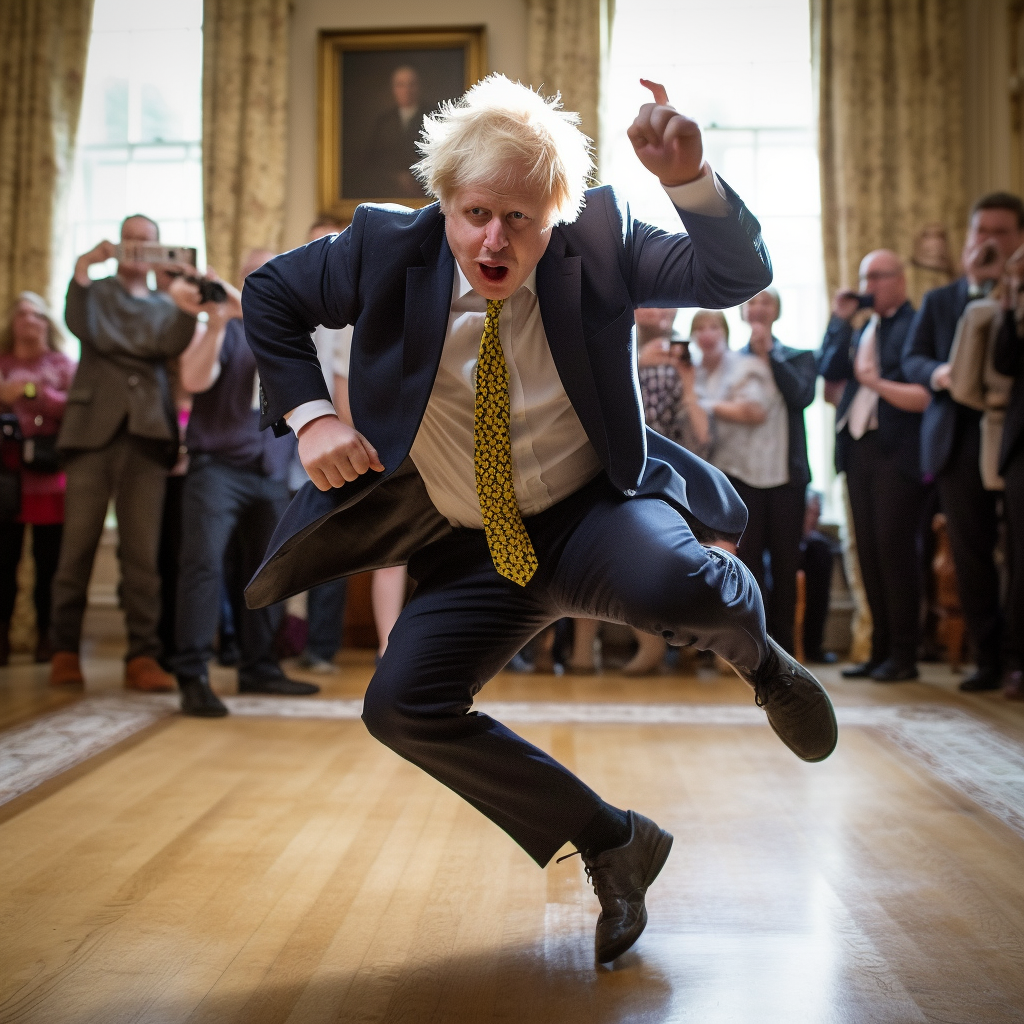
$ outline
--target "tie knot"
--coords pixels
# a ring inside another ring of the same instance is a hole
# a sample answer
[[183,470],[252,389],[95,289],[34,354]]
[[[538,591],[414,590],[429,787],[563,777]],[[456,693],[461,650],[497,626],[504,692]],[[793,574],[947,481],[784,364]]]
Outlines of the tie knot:
[[496,320],[500,315],[505,299],[489,299],[487,302],[487,309],[486,313],[487,317],[491,318]]

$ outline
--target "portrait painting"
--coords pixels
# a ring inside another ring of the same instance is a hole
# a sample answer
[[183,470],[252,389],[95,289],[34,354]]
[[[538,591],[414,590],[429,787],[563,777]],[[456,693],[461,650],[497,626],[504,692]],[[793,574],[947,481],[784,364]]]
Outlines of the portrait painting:
[[359,202],[394,202],[421,207],[430,200],[409,168],[420,158],[416,148],[425,117],[461,94],[483,76],[484,31],[483,27],[379,32],[321,32],[320,65],[319,211],[348,219]]

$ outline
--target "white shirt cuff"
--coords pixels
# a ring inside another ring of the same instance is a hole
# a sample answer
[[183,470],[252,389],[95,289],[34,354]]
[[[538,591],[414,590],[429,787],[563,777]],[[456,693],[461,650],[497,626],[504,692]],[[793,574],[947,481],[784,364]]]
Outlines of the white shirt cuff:
[[305,403],[297,407],[290,412],[285,414],[285,419],[288,425],[296,434],[306,425],[316,419],[326,416],[338,416],[332,402],[324,399],[319,399]]
[[731,208],[720,182],[710,165],[707,165],[707,173],[691,182],[675,186],[662,186],[676,207],[682,210],[712,217],[724,217],[730,214]]

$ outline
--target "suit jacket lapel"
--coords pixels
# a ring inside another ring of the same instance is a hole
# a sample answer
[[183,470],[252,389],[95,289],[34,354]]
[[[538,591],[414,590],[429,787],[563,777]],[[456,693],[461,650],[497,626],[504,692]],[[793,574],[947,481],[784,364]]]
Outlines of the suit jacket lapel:
[[565,255],[565,238],[556,227],[548,247],[537,268],[537,292],[541,315],[550,350],[562,384],[593,446],[607,469],[608,463],[608,446],[599,396],[583,331],[581,302],[582,288],[581,282],[582,262],[579,256]]
[[437,372],[445,339],[451,307],[454,269],[454,258],[445,237],[444,222],[442,217],[437,227],[420,248],[426,265],[407,268],[401,401],[400,414],[403,418],[405,449],[403,456],[408,453],[423,415]]

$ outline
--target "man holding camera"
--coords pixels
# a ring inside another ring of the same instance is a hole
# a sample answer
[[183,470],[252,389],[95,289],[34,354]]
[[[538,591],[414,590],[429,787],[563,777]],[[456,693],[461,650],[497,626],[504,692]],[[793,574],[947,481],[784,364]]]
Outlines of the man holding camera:
[[[186,436],[190,459],[183,497],[183,531],[179,573],[174,665],[181,694],[183,714],[218,718],[228,711],[210,687],[207,671],[217,625],[226,553],[233,536],[239,541],[239,580],[229,580],[229,591],[238,592],[254,572],[289,501],[288,472],[295,450],[295,439],[260,431],[255,359],[245,340],[239,292],[222,281],[226,301],[205,304],[210,316],[181,357],[181,382],[195,396]],[[241,658],[238,669],[240,693],[309,695],[320,691],[317,685],[287,679],[272,650],[280,615],[280,606],[250,610],[238,599],[236,612]],[[275,254],[259,248],[248,253],[239,272],[243,279]],[[197,284],[190,284],[196,305],[203,297]]]
[[[901,368],[901,355],[915,312],[908,300],[903,262],[893,251],[879,249],[865,256],[860,265],[860,295],[845,289],[835,295],[831,317],[818,358],[819,373],[828,381],[847,381],[837,409],[835,457],[837,471],[846,472],[859,561],[873,626],[870,660],[841,671],[846,678],[870,678],[880,683],[915,679],[919,634],[920,578],[918,531],[925,491],[921,478],[919,448],[921,413],[929,402],[929,393],[918,384],[908,383]],[[855,332],[851,320],[862,307],[874,310],[864,325]]]
[[970,692],[998,689],[1002,684],[1004,623],[1000,605],[999,575],[993,557],[998,538],[997,492],[984,490],[980,468],[981,438],[981,412],[956,402],[948,391],[951,383],[950,355],[957,324],[969,301],[987,294],[1001,277],[1006,261],[1024,241],[1024,202],[1010,193],[994,193],[981,198],[972,209],[963,257],[965,275],[951,284],[928,291],[910,329],[902,360],[906,379],[926,387],[932,399],[924,413],[921,434],[922,469],[926,477],[936,478],[943,511],[947,518],[960,598],[976,658],[976,672],[961,683],[960,690]]
[[[113,496],[117,515],[122,591],[128,637],[124,685],[135,690],[158,691],[173,690],[173,679],[159,667],[160,579],[156,563],[167,472],[178,455],[177,423],[166,362],[185,350],[197,324],[185,281],[173,281],[167,295],[149,289],[148,274],[154,265],[127,254],[123,247],[158,243],[160,230],[152,219],[138,213],[125,219],[121,227],[121,251],[107,240],[79,258],[67,294],[66,323],[81,342],[81,358],[70,392],[57,444],[66,460],[66,517],[60,558],[53,589],[51,685],[83,684],[79,651],[88,584],[109,503]],[[88,267],[118,257],[116,275],[93,282]]]

